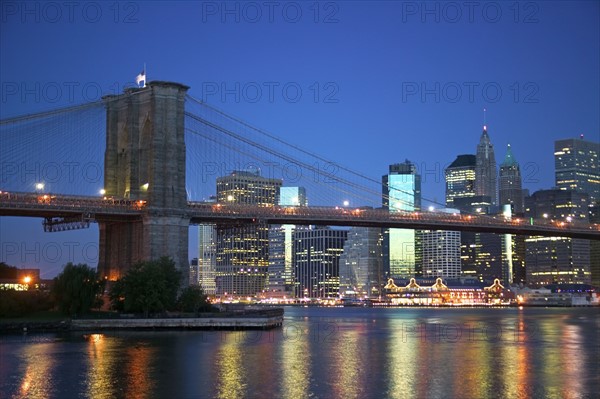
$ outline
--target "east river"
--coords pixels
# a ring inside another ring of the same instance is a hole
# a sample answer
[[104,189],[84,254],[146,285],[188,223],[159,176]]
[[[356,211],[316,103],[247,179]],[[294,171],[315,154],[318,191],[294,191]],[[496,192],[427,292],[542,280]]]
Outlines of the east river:
[[600,308],[465,308],[396,308],[390,309],[348,308],[286,307],[284,327],[268,331],[111,331],[94,334],[66,333],[0,335],[0,398],[7,398],[386,398],[597,398],[600,391]]

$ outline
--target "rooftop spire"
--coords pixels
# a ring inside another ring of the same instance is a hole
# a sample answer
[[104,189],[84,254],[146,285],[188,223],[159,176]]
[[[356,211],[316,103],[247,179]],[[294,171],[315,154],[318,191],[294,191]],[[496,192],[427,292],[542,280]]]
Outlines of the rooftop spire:
[[509,143],[507,146],[507,150],[504,161],[501,166],[512,166],[517,165],[517,163],[512,152],[511,146]]
[[483,130],[486,131],[487,131],[486,120],[486,110],[487,112],[486,108],[483,108]]

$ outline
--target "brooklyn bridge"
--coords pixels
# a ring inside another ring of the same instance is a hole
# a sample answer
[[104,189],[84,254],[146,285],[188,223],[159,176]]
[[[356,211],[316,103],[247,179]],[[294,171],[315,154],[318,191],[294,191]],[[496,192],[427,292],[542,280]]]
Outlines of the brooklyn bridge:
[[[123,270],[138,261],[170,255],[183,271],[188,267],[188,237],[190,224],[243,225],[315,225],[467,231],[522,235],[553,236],[600,240],[600,226],[572,220],[527,219],[475,214],[436,212],[435,207],[417,212],[409,212],[382,206],[381,181],[325,159],[307,149],[288,143],[276,136],[194,98],[187,93],[188,87],[179,83],[155,81],[142,88],[129,88],[123,94],[104,96],[101,101],[0,120],[2,167],[2,179],[0,187],[0,215],[42,218],[45,231],[52,232],[89,227],[90,223],[97,223],[99,228],[99,251],[98,268],[102,276],[108,276],[111,270]],[[217,177],[231,171],[248,168],[267,171],[271,178],[281,176],[283,183],[306,186],[311,195],[311,206],[284,206],[211,200]],[[402,200],[397,198],[384,198],[389,205]],[[342,197],[352,200],[341,205]]]

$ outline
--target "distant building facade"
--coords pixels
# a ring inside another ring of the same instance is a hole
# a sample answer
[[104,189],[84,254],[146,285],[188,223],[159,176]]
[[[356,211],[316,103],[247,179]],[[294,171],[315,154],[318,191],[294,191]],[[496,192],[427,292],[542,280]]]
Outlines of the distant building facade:
[[[251,226],[217,227],[216,232],[216,291],[218,295],[237,296],[247,296],[264,295],[268,287],[269,249],[269,227],[265,225],[249,225]],[[221,204],[243,204],[270,207],[275,205],[279,188],[282,184],[281,180],[262,177],[259,171],[233,171],[230,175],[217,178],[217,201]]]
[[340,285],[339,268],[340,259],[347,237],[347,230],[340,230],[328,228],[316,228],[308,230],[297,230],[293,232],[294,275],[295,293],[296,298],[338,298]]
[[[591,280],[590,263],[590,242],[586,240],[563,237],[547,237],[533,236],[525,239],[526,249],[526,263],[527,283],[538,286],[559,283],[578,283],[589,284]],[[552,189],[550,190],[540,190],[525,198],[525,217],[533,219],[551,220],[558,223],[568,223],[572,220],[587,222],[589,218],[588,202],[589,196],[585,193],[569,190]]]
[[[388,174],[382,176],[382,199],[383,207],[391,212],[412,212],[421,210],[421,177],[414,164],[407,160],[403,163],[390,165]],[[403,278],[412,277],[420,272],[418,269],[421,265],[418,232],[411,229],[403,229],[392,228],[384,229],[383,252],[384,271],[389,276]]]
[[600,143],[585,140],[581,137],[561,140],[557,140],[554,145],[555,173],[556,186],[562,190],[573,190],[579,192],[583,192],[589,194],[590,204],[600,200]]
[[456,199],[476,196],[475,186],[476,172],[476,155],[465,154],[463,155],[459,155],[445,170],[446,196],[446,207],[451,208],[458,208],[455,204]]
[[505,158],[503,162],[500,166],[499,175],[499,205],[501,206],[507,204],[511,205],[512,210],[512,214],[522,214],[524,211],[524,198],[522,186],[522,179],[519,165],[514,156],[510,145],[509,143]]
[[[269,230],[269,296],[275,297],[288,296],[293,296],[294,286],[294,282],[293,261],[294,263],[292,234],[297,229],[308,229],[304,226],[286,225],[272,225]],[[279,206],[307,206],[306,191],[304,187],[280,187],[277,201]]]
[[483,125],[483,131],[481,135],[479,144],[477,145],[476,156],[476,165],[475,188],[476,195],[485,196],[489,196],[494,207],[498,202],[498,192],[496,163],[494,149],[487,131],[487,127]]
[[380,295],[382,287],[385,283],[383,272],[382,245],[382,238],[381,229],[365,227],[353,227],[348,231],[346,240],[343,251],[340,258],[340,295],[343,297],[371,297]]

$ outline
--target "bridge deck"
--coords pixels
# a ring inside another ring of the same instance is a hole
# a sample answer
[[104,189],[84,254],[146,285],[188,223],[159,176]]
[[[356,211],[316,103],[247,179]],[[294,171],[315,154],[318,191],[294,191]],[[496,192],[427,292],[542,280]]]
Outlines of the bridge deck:
[[[194,202],[189,202],[186,209],[161,210],[189,218],[192,224],[210,223],[223,224],[251,224],[255,223],[375,227],[384,228],[397,228],[486,232],[504,234],[554,236],[600,240],[600,225],[575,221],[568,223],[549,220],[538,220],[532,221],[515,218],[511,220],[499,217],[453,214],[438,212],[405,212],[391,213],[383,209],[324,207],[262,207],[250,205],[236,205]],[[141,218],[145,214],[157,211],[144,201],[96,197],[2,192],[0,196],[0,216],[58,217],[81,216],[91,220],[100,220]]]

